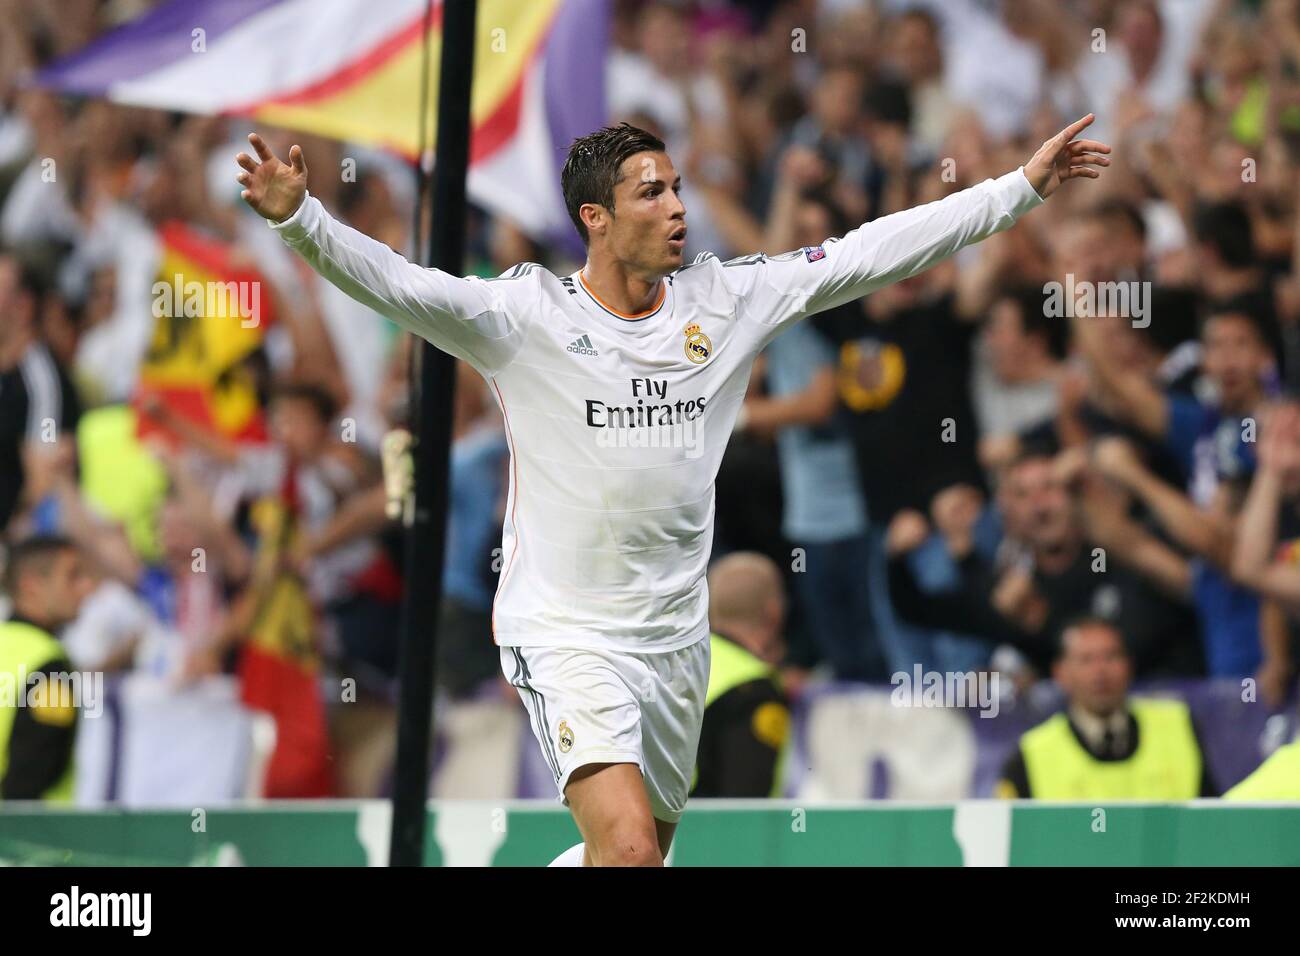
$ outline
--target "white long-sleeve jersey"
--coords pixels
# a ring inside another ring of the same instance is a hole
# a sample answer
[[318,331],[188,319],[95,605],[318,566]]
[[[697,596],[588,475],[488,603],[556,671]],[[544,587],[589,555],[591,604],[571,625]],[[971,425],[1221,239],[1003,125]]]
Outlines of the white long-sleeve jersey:
[[777,256],[752,255],[724,262],[706,253],[665,278],[654,308],[632,317],[603,305],[578,274],[559,278],[536,264],[522,263],[496,279],[464,278],[412,264],[382,244],[336,221],[309,195],[292,217],[272,227],[324,277],[361,302],[474,367],[487,381],[504,415],[511,458],[500,576],[493,612],[494,639],[501,645],[598,647],[633,652],[668,652],[708,635],[706,574],[713,533],[715,476],[743,399],[754,358],[788,324],[922,271],[966,246],[1005,229],[1041,201],[1021,169],[932,203],[878,219],[824,244]]

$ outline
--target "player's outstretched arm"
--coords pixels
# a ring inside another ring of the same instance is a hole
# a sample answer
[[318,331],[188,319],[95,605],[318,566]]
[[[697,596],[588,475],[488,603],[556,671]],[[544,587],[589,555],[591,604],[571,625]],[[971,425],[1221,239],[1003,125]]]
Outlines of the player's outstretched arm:
[[282,162],[256,133],[248,137],[258,159],[241,152],[237,157],[243,199],[277,231],[319,274],[356,300],[487,374],[508,364],[521,338],[517,326],[482,280],[464,278],[415,265],[389,247],[333,219],[320,202],[307,192],[307,167],[301,149],[295,145],[289,151],[289,163]]
[[[1099,167],[1109,165],[1109,146],[1092,140],[1073,140],[1094,118],[1090,113],[1043,144],[1023,167],[938,200],[877,219],[856,228],[840,239],[828,239],[823,246],[768,259],[757,257],[733,261],[726,274],[748,315],[774,326],[842,304],[919,273],[950,257],[963,247],[1010,228],[1023,214],[1038,206],[1068,178],[1097,178]],[[753,264],[755,269],[733,268]]]

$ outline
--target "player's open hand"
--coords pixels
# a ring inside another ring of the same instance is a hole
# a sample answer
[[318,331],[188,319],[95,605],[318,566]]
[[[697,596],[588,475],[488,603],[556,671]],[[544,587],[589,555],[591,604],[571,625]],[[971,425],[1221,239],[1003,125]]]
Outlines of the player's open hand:
[[1100,176],[1097,166],[1110,166],[1110,160],[1102,154],[1111,153],[1111,147],[1098,141],[1073,139],[1095,121],[1095,115],[1090,113],[1066,128],[1043,144],[1024,166],[1025,176],[1041,197],[1048,198],[1065,180],[1078,177],[1095,179]]
[[254,133],[247,137],[257,155],[258,161],[242,152],[235,158],[243,171],[236,178],[244,187],[240,196],[260,215],[277,223],[288,218],[301,206],[306,191],[307,170],[301,148],[295,144],[289,151],[289,164],[283,163],[274,154],[261,137]]

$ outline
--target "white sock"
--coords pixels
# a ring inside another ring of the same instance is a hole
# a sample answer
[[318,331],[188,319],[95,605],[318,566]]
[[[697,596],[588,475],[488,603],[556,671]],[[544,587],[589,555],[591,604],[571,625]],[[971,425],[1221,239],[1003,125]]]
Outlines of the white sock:
[[583,863],[584,851],[585,843],[580,843],[563,852],[548,865],[548,867],[582,867]]

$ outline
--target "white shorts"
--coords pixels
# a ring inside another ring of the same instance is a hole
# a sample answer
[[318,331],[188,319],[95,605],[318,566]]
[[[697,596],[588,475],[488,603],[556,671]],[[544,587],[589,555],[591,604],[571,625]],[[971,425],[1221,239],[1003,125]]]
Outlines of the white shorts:
[[583,765],[595,763],[634,763],[641,770],[654,818],[675,824],[683,813],[693,780],[709,675],[710,641],[706,638],[676,651],[640,654],[574,647],[501,647],[502,672],[518,690],[562,801],[570,775]]

